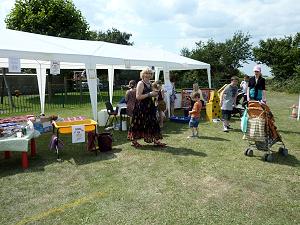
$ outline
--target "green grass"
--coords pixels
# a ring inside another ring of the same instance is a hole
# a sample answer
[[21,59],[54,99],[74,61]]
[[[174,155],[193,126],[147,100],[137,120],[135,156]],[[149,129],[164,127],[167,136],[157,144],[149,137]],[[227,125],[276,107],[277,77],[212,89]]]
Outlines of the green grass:
[[[38,149],[38,156],[30,160],[30,169],[23,171],[20,164],[20,154],[14,152],[12,158],[7,160],[0,159],[0,197],[1,201],[0,224],[195,224],[300,224],[300,181],[299,177],[300,141],[300,123],[289,118],[291,104],[297,103],[297,95],[289,95],[282,93],[268,93],[269,104],[276,118],[276,124],[291,155],[285,158],[275,154],[275,162],[269,163],[260,160],[264,152],[254,151],[254,157],[243,156],[243,150],[248,146],[247,142],[242,140],[242,135],[239,129],[239,121],[236,117],[232,124],[235,129],[228,134],[221,132],[221,124],[210,123],[203,121],[200,124],[201,139],[186,139],[190,132],[187,125],[169,122],[165,124],[164,135],[164,142],[168,143],[168,147],[162,150],[149,145],[140,150],[134,149],[127,140],[125,132],[114,131],[114,152],[95,155],[86,151],[84,144],[72,145],[69,137],[64,135],[65,148],[62,153],[63,163],[57,163],[55,154],[49,151],[47,147],[51,134],[46,134],[37,139]],[[57,112],[61,116],[91,115],[91,109],[87,107]],[[275,151],[278,145],[273,145]]]

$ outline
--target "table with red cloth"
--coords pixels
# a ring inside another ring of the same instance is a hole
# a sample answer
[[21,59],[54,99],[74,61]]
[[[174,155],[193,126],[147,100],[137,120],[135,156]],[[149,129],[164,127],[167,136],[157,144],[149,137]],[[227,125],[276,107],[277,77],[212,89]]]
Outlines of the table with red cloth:
[[36,147],[35,138],[37,138],[40,134],[38,131],[34,130],[28,130],[26,135],[25,135],[21,137],[17,137],[13,135],[9,137],[4,137],[0,138],[0,151],[4,151],[4,157],[6,158],[10,158],[11,156],[11,152],[13,151],[18,152],[22,152],[22,168],[26,170],[29,166],[28,158],[27,154],[29,150],[29,145],[30,143],[31,156],[35,156],[36,152]]

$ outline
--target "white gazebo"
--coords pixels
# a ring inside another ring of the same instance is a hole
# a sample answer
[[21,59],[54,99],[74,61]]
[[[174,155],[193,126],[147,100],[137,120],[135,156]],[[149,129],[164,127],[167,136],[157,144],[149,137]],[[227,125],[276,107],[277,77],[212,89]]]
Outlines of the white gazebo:
[[[50,68],[50,61],[59,61],[61,69],[86,69],[91,101],[93,116],[97,121],[97,78],[96,69],[108,69],[109,93],[111,102],[113,95],[114,69],[132,69],[139,70],[146,67],[155,67],[155,80],[157,80],[160,71],[164,71],[164,81],[166,85],[170,85],[169,71],[176,70],[184,70],[203,69],[207,70],[209,88],[211,88],[211,82],[210,65],[205,63],[162,50],[139,48],[131,46],[115,44],[99,41],[78,40],[48,36],[5,29],[1,30],[0,41],[0,67],[8,67],[8,58],[16,58],[20,59],[22,68],[36,68],[39,89],[41,108],[41,112],[44,114],[46,78],[46,69]],[[168,109],[170,104],[167,104]]]

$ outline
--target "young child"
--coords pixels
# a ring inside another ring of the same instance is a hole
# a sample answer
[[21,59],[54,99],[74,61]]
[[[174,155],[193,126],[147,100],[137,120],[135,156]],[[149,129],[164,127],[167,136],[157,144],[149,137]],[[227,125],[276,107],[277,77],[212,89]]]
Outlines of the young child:
[[247,101],[247,92],[249,80],[249,76],[248,75],[244,75],[244,80],[241,82],[240,87],[242,89],[243,97],[243,103]]
[[154,98],[155,105],[157,108],[158,117],[160,128],[163,128],[163,124],[165,116],[166,104],[164,101],[163,96],[164,96],[164,92],[162,88],[162,83],[161,81],[157,81],[152,84],[152,90],[158,92],[158,96]]
[[193,98],[195,102],[193,106],[192,111],[189,111],[189,116],[190,114],[191,118],[189,122],[189,126],[192,130],[192,135],[187,138],[195,137],[199,137],[198,129],[200,113],[201,112],[202,104],[200,100],[200,93],[197,92],[193,94],[192,98]]
[[231,78],[231,83],[225,87],[225,88],[220,97],[220,103],[222,111],[223,129],[224,132],[228,132],[230,128],[229,122],[234,105],[235,106],[238,89],[237,87],[238,83],[238,78],[234,76],[234,77]]

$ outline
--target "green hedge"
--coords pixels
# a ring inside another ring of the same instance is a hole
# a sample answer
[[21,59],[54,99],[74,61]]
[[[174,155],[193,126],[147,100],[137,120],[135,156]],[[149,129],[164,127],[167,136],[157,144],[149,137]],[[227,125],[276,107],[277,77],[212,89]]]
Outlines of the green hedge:
[[277,91],[291,93],[299,93],[300,91],[300,76],[297,76],[290,79],[284,80],[279,80],[274,78],[272,79],[266,79],[266,83],[267,87],[268,90],[272,90]]

